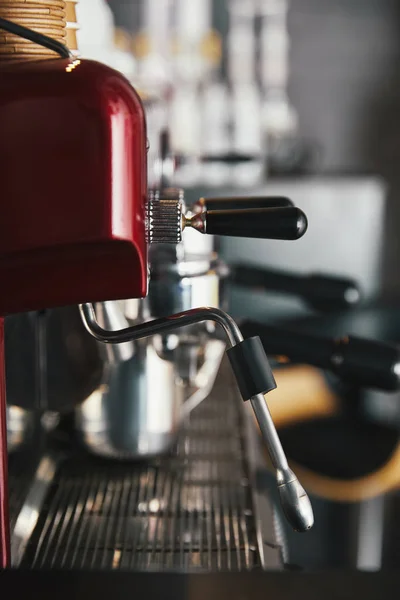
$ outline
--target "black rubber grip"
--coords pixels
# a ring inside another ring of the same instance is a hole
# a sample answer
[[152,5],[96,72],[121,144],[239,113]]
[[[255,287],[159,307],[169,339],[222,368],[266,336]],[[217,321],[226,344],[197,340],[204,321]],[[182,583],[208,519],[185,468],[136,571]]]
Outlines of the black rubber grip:
[[221,162],[231,164],[252,162],[256,160],[260,160],[259,155],[231,152],[228,153],[220,154],[219,155],[215,154],[203,155],[200,160],[204,163],[208,163]]
[[252,397],[260,393],[264,394],[269,392],[276,388],[276,383],[270,365],[260,338],[256,336],[247,339],[229,349],[227,353],[229,359],[241,394],[244,400],[248,400]]
[[232,210],[243,209],[266,208],[274,208],[289,207],[293,206],[293,202],[288,198],[281,196],[268,196],[264,197],[260,196],[250,197],[228,197],[204,198],[201,200],[201,204],[206,211],[215,210]]
[[347,309],[355,306],[360,302],[362,295],[359,288],[354,280],[319,274],[299,275],[255,267],[243,266],[232,267],[232,281],[238,285],[275,291],[300,297],[308,303],[312,308],[324,312],[335,310]]
[[255,333],[259,334],[267,354],[276,356],[283,355],[294,361],[309,364],[332,372],[344,380],[356,386],[374,388],[386,391],[396,391],[400,389],[400,347],[393,344],[350,336],[346,336],[337,339],[327,338],[274,326],[268,326],[252,322],[246,322],[241,324],[241,329],[244,335],[250,336]]
[[267,239],[296,240],[303,236],[307,229],[307,219],[304,213],[299,209],[295,207],[284,207],[282,208],[270,208],[248,209],[215,211],[213,210],[205,212],[206,218],[206,233],[214,235],[221,235],[252,238]]

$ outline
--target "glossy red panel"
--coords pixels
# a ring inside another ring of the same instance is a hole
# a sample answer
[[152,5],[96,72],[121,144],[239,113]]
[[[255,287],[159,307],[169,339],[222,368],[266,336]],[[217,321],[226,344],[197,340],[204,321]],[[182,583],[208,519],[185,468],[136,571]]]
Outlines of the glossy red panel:
[[4,320],[0,318],[0,569],[10,565],[9,523],[8,506],[7,471],[7,442],[6,419],[6,403],[5,380],[4,355]]
[[0,122],[0,240],[0,314],[89,301],[123,298],[142,297],[147,293],[147,255],[145,225],[146,179],[146,133],[143,109],[137,94],[123,76],[103,65],[90,61],[58,60],[1,67]]

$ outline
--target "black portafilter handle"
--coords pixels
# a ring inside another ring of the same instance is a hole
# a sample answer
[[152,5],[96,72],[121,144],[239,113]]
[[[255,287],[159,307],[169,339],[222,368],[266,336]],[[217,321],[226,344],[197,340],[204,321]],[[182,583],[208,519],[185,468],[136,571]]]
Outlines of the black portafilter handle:
[[[228,152],[221,154],[208,154],[202,155],[197,159],[201,163],[223,163],[234,166],[253,162],[263,160],[263,157],[254,154],[250,154],[234,152]],[[191,160],[190,156],[182,154],[175,154],[175,159],[178,166],[188,164]]]
[[241,326],[244,336],[260,335],[266,354],[286,357],[293,361],[305,363],[332,372],[343,380],[347,382],[362,388],[375,388],[381,390],[394,392],[400,390],[400,347],[393,344],[351,336],[346,336],[339,338],[328,338],[275,326],[246,321]]
[[362,295],[357,283],[352,279],[314,273],[303,275],[294,274],[251,266],[239,265],[231,267],[231,279],[233,283],[250,288],[260,288],[264,290],[271,290],[300,297],[308,303],[313,309],[326,312],[352,308],[361,302]]
[[195,203],[193,207],[194,213],[203,210],[209,211],[212,210],[232,210],[243,209],[266,208],[276,208],[289,207],[293,206],[293,202],[288,198],[281,196],[250,196],[246,197],[224,197],[202,198]]
[[207,211],[198,216],[203,218],[204,226],[204,233],[215,235],[265,239],[296,240],[303,236],[307,229],[307,219],[304,213],[299,209],[295,207],[284,207],[280,208],[265,208],[230,210],[215,210]]
[[221,154],[206,154],[201,156],[200,160],[204,163],[212,163],[216,162],[219,163],[236,164],[247,163],[252,162],[258,160],[263,160],[263,157],[254,154],[250,154],[235,152],[228,152]]

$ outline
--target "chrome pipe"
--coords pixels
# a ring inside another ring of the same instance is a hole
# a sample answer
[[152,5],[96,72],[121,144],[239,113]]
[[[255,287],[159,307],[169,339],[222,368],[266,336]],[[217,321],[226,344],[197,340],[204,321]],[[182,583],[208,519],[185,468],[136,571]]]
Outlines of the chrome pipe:
[[191,309],[183,312],[149,321],[145,323],[128,327],[118,330],[107,330],[100,327],[97,321],[93,304],[89,303],[78,305],[83,323],[88,332],[100,342],[116,344],[142,339],[147,337],[165,333],[183,327],[206,321],[213,321],[221,325],[225,332],[230,346],[234,346],[244,340],[239,328],[233,318],[223,311],[217,308],[204,307]]
[[[224,330],[231,348],[244,341],[239,328],[233,318],[220,309],[207,307],[196,308],[115,331],[105,330],[98,324],[92,303],[79,304],[79,308],[83,323],[89,333],[101,342],[118,344],[141,339],[205,321],[210,320],[219,324]],[[313,513],[310,501],[305,491],[288,465],[287,460],[263,394],[259,393],[250,398],[251,404],[258,422],[262,436],[267,446],[273,464],[276,470],[276,476],[282,508],[288,520],[294,529],[298,531],[306,531],[313,526]],[[240,371],[241,366],[237,363],[234,369],[236,377],[243,375]]]

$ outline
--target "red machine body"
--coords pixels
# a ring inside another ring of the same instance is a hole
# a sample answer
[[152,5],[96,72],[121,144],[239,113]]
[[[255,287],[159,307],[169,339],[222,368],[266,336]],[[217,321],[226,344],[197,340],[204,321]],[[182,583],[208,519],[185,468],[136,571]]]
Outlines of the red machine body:
[[7,474],[7,442],[6,419],[6,404],[5,381],[4,356],[4,319],[0,318],[0,569],[10,565],[9,527],[8,502]]
[[147,291],[147,256],[145,222],[145,205],[147,193],[146,133],[144,112],[139,98],[127,80],[119,73],[97,62],[59,59],[1,67],[0,100],[0,283],[0,315],[54,306],[112,299],[143,297]]
[[[140,297],[146,296],[148,273],[145,210],[147,194],[146,133],[144,112],[139,98],[127,80],[119,73],[103,65],[90,61],[56,59],[0,67],[0,317],[6,314],[91,301]],[[0,568],[10,564],[7,504],[7,457],[3,319],[0,318]]]

